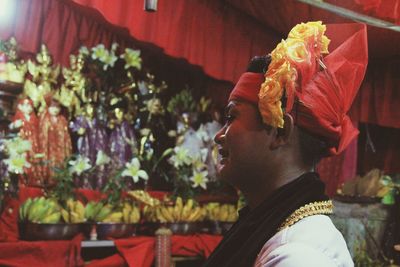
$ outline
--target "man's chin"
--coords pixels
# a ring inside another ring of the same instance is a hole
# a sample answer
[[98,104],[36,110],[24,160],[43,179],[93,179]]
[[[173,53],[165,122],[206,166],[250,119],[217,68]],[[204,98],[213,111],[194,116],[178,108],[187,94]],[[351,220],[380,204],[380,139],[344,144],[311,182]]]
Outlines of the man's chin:
[[228,163],[224,163],[226,164],[220,164],[218,165],[217,174],[217,179],[228,183],[232,185],[234,184],[233,180],[234,180],[232,169],[230,167]]

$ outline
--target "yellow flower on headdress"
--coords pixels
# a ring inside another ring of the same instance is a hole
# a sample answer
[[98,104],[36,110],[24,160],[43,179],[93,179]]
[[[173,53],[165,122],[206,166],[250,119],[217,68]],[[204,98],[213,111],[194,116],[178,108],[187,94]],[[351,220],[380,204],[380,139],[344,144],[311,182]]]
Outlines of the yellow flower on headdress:
[[299,74],[303,74],[302,79],[302,83],[306,82],[317,71],[316,64],[317,60],[321,57],[321,54],[328,53],[328,45],[330,41],[324,34],[326,30],[326,26],[319,21],[315,22],[302,23],[295,26],[290,32],[287,39],[281,41],[271,53],[271,62],[265,75],[265,80],[261,87],[259,94],[259,109],[265,123],[274,127],[282,128],[284,124],[281,99],[284,93],[287,95],[287,103],[286,107],[289,112],[293,104],[296,90],[299,86],[298,81]]

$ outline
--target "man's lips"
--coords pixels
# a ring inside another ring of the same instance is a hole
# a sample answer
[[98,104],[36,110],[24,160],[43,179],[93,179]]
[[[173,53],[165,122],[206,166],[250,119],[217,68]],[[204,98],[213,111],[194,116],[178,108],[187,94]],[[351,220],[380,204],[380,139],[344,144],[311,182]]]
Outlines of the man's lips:
[[229,154],[227,150],[220,147],[218,150],[220,157],[220,163],[223,164],[228,160],[228,158]]

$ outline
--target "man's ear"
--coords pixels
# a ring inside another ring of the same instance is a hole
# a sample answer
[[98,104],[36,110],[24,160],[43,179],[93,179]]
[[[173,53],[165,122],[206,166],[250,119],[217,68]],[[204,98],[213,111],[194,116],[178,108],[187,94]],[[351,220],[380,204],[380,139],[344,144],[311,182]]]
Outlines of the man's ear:
[[272,150],[276,149],[289,143],[294,131],[294,122],[293,117],[289,114],[284,114],[284,127],[282,128],[277,129],[275,139],[271,144],[270,146]]

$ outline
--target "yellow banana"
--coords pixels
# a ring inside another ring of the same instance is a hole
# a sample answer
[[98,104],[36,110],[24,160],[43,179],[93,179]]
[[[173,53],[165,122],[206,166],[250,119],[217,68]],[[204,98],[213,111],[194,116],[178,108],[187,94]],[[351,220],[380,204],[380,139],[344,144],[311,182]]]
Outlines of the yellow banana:
[[202,213],[202,211],[200,207],[196,207],[190,215],[187,220],[189,222],[193,222],[199,219]]
[[83,222],[84,218],[82,217],[77,213],[73,211],[70,211],[70,223],[79,223]]
[[176,221],[180,221],[182,216],[183,202],[181,197],[177,197],[173,213],[174,215],[174,217]]
[[188,199],[182,210],[181,220],[184,221],[186,221],[190,215],[193,205],[193,199]]
[[74,206],[74,212],[77,213],[81,221],[84,221],[85,219],[85,208],[81,202],[79,201],[75,201]]
[[58,211],[54,213],[49,215],[42,220],[42,223],[57,223],[59,222],[61,217],[61,213]]
[[123,215],[122,212],[114,212],[110,214],[103,220],[103,222],[114,223],[120,223],[122,219]]
[[129,209],[125,207],[124,207],[122,211],[123,215],[123,221],[126,223],[130,223],[130,213],[131,213]]
[[70,217],[68,211],[64,210],[66,209],[61,209],[61,213],[62,217],[66,223],[70,223]]
[[160,206],[160,209],[161,213],[168,223],[169,222],[174,222],[174,219],[172,215],[169,211],[167,207],[162,206],[161,208]]
[[67,209],[71,211],[74,211],[75,207],[75,205],[74,200],[70,198],[70,200],[69,198],[66,202]]
[[158,207],[156,210],[156,217],[158,220],[159,221],[162,223],[166,223],[167,221],[166,217],[165,219],[162,213],[161,212],[162,207]]
[[133,207],[133,211],[132,209],[130,216],[129,220],[130,218],[130,223],[138,223],[140,220],[140,211],[137,207]]

